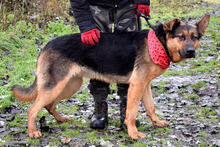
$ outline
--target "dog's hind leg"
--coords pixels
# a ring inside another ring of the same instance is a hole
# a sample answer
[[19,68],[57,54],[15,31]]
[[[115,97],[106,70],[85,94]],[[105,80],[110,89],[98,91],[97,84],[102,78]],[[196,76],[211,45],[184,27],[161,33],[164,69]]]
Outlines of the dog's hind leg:
[[35,102],[28,110],[28,134],[30,138],[36,138],[41,136],[41,132],[36,130],[36,128],[35,121],[38,114],[43,107],[48,104],[51,103],[51,100],[54,99],[49,93],[43,92],[39,92]]
[[[41,136],[41,132],[36,130],[35,120],[37,116],[41,109],[53,103],[54,101],[54,104],[58,103],[60,100],[64,98],[65,97],[61,97],[62,95],[66,96],[64,93],[64,89],[68,84],[71,78],[71,74],[68,74],[64,79],[52,87],[48,88],[50,89],[44,89],[45,85],[43,84],[39,84],[38,93],[36,100],[33,106],[30,106],[32,107],[28,109],[28,131],[29,137],[33,137],[36,138]],[[46,83],[50,81],[43,81],[47,79],[44,79],[43,78],[37,83]],[[55,116],[57,114],[59,114],[55,112]]]
[[153,99],[151,91],[150,81],[146,86],[146,88],[143,95],[142,100],[143,103],[146,110],[147,114],[150,118],[153,125],[155,126],[164,127],[169,125],[166,121],[160,120],[159,119],[155,112],[155,108]]
[[56,104],[63,99],[71,97],[72,95],[78,91],[81,86],[83,82],[83,78],[81,77],[74,77],[70,79],[68,83],[65,87],[61,94],[57,97],[55,101],[54,101],[50,104],[44,107],[48,110],[48,112],[54,116],[57,121],[62,122],[68,121],[71,120],[67,117],[61,116],[55,109]]

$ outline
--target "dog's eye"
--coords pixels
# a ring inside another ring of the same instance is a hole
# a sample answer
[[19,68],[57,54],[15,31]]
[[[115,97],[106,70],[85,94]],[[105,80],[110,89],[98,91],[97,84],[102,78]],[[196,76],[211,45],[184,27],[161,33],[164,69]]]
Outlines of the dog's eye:
[[176,36],[178,37],[180,41],[184,41],[185,39],[185,37],[183,36]]
[[196,36],[192,36],[192,41],[196,41],[198,38]]

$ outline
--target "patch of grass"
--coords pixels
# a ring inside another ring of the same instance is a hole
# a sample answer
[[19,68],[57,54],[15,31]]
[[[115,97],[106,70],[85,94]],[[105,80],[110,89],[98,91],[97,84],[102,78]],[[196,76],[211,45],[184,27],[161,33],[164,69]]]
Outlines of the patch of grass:
[[199,117],[198,120],[204,123],[206,122],[205,118],[203,117]]
[[218,122],[220,119],[220,117],[211,117],[209,120],[212,122]]
[[150,145],[151,143],[152,142],[144,143],[138,140],[137,142],[133,142],[135,143],[131,146],[134,147],[145,147]]
[[[202,112],[197,112],[195,114],[196,117],[201,117],[201,118],[205,116]],[[201,116],[202,116],[202,117]]]
[[75,130],[70,130],[68,129],[63,132],[61,132],[61,134],[67,136],[65,137],[71,138],[73,136],[79,136],[80,134],[79,129]]
[[117,91],[117,84],[115,83],[111,83],[110,85],[110,89],[116,93]]
[[188,75],[187,70],[187,69],[176,70],[172,71],[168,69],[163,75],[165,77],[177,75]]
[[90,132],[85,135],[85,139],[86,137],[87,139],[91,145],[92,144],[93,144],[97,142],[98,140],[99,142],[100,137],[96,135],[96,131],[92,131],[94,132]]
[[51,137],[49,140],[49,146],[57,146],[61,144],[61,140],[55,137]]
[[190,109],[190,110],[194,109],[197,110],[201,109],[201,106],[197,105],[193,104],[195,105],[191,105],[184,108],[186,109]]
[[[174,18],[184,18],[187,20],[190,18],[194,18],[203,16],[205,13],[213,11],[213,9],[217,10],[219,8],[213,8],[212,6],[208,6],[204,3],[200,3],[202,2],[200,0],[186,1],[182,1],[176,0],[178,1],[168,0],[164,1],[164,0],[159,1],[157,0],[151,0],[151,18],[150,22],[153,24],[154,24],[159,21],[159,22],[164,21],[168,21]],[[143,29],[150,28],[147,26],[143,25]],[[146,24],[145,20],[144,23],[145,24]]]
[[199,136],[203,137],[207,136],[207,133],[203,131],[199,133]]
[[[196,118],[197,117],[201,117],[202,116],[203,117],[211,115],[213,116],[217,115],[215,114],[217,113],[210,108],[208,108],[200,107],[200,111],[195,113]],[[218,119],[218,117],[214,118],[212,118],[213,122],[215,119]]]
[[182,87],[178,90],[178,94],[183,95],[185,95],[186,91],[185,93],[185,87]]
[[111,119],[108,120],[109,124],[112,124],[110,125],[118,127],[122,125],[121,124],[120,120],[109,120]]
[[28,139],[24,139],[26,140],[33,146],[35,146],[40,143],[40,138],[30,139],[32,138],[26,138]]
[[0,145],[2,145],[2,147],[7,140],[12,140],[12,137],[8,134],[4,134],[6,135],[2,135],[0,141]]
[[14,127],[20,127],[24,124],[27,123],[27,117],[25,117],[21,119],[19,116],[19,114],[16,114],[13,121],[7,121],[7,126]]
[[171,132],[170,128],[166,127],[162,128],[158,127],[154,129],[153,132],[157,133],[155,134],[160,134],[165,133],[166,134],[170,134]]
[[214,47],[217,47],[219,48],[220,38],[220,32],[217,30],[219,30],[218,26],[219,28],[219,23],[220,19],[217,15],[213,15],[210,20],[210,24],[212,24],[208,26],[208,29],[206,33],[209,34],[211,38],[214,42],[212,43],[216,46]]
[[203,109],[202,110],[202,114],[203,112],[206,116],[209,115],[215,115],[216,113],[216,112],[212,110],[214,109],[209,108],[205,108]]
[[201,147],[205,147],[212,146],[212,144],[208,142],[202,142],[202,141],[197,144]]
[[82,93],[84,93],[77,96],[80,96],[78,98],[80,99],[80,103],[82,103],[88,98],[90,94],[88,90],[86,89],[82,89]]
[[[138,128],[139,131],[146,131],[146,128],[149,128],[153,125],[151,124],[149,125],[140,125]],[[146,118],[146,119],[140,121],[143,122],[151,122],[150,118]]]
[[198,89],[205,86],[206,81],[200,81],[196,83],[191,85],[193,87],[191,88]]
[[72,125],[71,121],[72,123],[71,119],[69,122],[65,122],[61,123],[57,122],[58,126],[65,128],[69,128],[70,125]]
[[165,81],[161,81],[160,84],[159,88],[164,88],[165,84]]
[[163,89],[158,89],[160,90],[156,90],[155,93],[155,94],[164,93],[166,91]]
[[188,100],[192,100],[197,99],[200,97],[196,94],[190,94],[184,99]]
[[60,111],[65,109],[67,111],[63,112],[67,115],[70,115],[74,113],[78,108],[78,105],[76,105],[69,107],[70,106],[66,106],[62,107],[62,109],[57,111],[62,112]]
[[169,90],[164,89],[165,83],[166,85],[165,81],[161,81],[159,87],[158,86],[159,89],[155,91],[155,94],[164,93],[165,92],[169,92]]
[[167,140],[162,138],[162,139],[159,140],[162,142],[162,145],[167,145]]

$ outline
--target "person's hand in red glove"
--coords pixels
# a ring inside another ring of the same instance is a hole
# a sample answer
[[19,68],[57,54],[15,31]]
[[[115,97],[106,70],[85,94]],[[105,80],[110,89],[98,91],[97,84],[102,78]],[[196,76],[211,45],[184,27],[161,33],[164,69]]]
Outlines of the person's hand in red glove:
[[85,32],[81,34],[81,41],[85,44],[90,45],[94,45],[99,42],[100,34],[100,33],[96,27],[95,29],[93,29],[89,31]]
[[[135,8],[136,6],[138,10],[143,14],[147,16],[150,14],[150,6],[148,5],[138,4],[134,4]],[[137,12],[136,15],[138,15],[140,18],[140,16]]]

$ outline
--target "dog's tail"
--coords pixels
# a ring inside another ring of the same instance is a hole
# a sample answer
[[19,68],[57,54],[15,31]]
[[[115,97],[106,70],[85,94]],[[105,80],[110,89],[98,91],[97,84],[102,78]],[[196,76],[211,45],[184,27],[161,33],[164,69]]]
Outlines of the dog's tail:
[[12,87],[12,91],[16,98],[24,102],[31,102],[35,100],[37,96],[37,77],[34,82],[31,86],[27,88],[19,86],[20,85],[15,85]]

